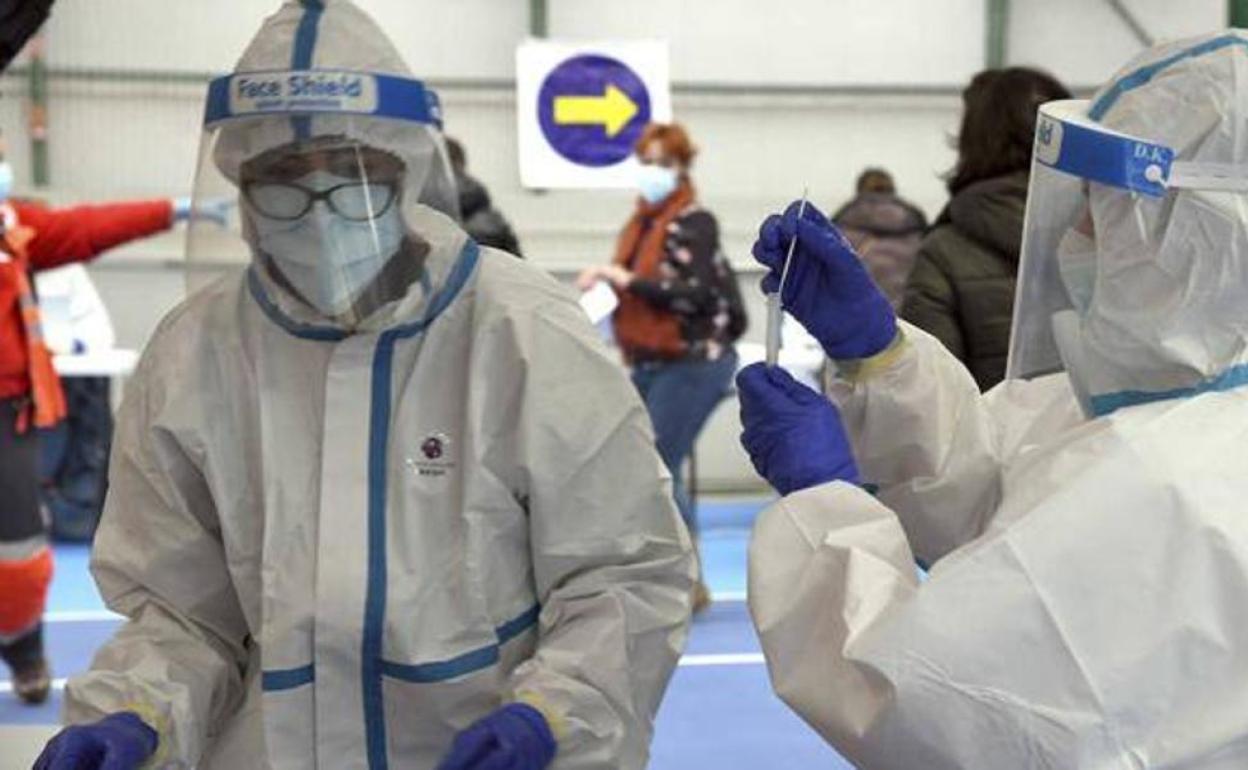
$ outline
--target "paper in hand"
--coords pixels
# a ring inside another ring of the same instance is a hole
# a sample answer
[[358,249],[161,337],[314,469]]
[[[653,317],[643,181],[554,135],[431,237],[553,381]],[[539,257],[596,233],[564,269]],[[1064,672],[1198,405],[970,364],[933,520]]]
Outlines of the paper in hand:
[[612,314],[619,304],[618,297],[607,282],[601,281],[582,294],[579,301],[580,305],[588,316],[591,323],[595,325]]

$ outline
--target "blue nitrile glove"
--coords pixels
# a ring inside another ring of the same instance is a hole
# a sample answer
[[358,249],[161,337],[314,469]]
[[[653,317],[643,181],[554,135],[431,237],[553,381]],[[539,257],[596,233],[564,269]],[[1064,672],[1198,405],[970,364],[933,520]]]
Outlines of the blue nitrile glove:
[[550,764],[556,752],[556,742],[546,719],[537,709],[522,703],[511,703],[494,711],[457,735],[449,753],[438,766],[438,770],[541,770]]
[[189,197],[178,197],[172,201],[175,222],[181,222],[193,219],[203,220],[212,222],[222,227],[226,226],[229,214],[235,203],[227,198],[212,198],[201,200],[197,204]]
[[134,770],[142,765],[157,748],[159,738],[157,733],[132,712],[122,712],[109,715],[94,723],[67,727],[51,739],[35,763],[32,770]]
[[776,490],[785,495],[835,480],[859,484],[859,473],[838,411],[826,398],[797,381],[784,369],[759,363],[745,368],[738,374],[737,384],[741,406],[742,442],[756,469]]
[[783,216],[771,215],[763,224],[753,248],[754,258],[771,270],[761,283],[764,293],[774,293],[779,287],[781,274],[794,232],[798,238],[781,299],[782,306],[800,322],[819,342],[829,357],[840,360],[867,358],[886,349],[896,336],[896,317],[891,305],[875,284],[846,238],[814,205],[807,204],[799,224],[797,217],[799,202],[789,206]]

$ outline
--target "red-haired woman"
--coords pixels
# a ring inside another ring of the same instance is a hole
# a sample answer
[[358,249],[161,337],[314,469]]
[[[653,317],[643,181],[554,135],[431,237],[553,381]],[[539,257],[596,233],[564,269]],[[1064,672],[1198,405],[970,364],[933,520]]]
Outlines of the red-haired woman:
[[[586,269],[577,280],[583,290],[600,280],[610,281],[621,301],[613,319],[615,338],[633,371],[633,379],[651,416],[659,452],[673,477],[676,502],[689,529],[696,537],[697,523],[680,471],[705,423],[727,390],[738,363],[734,343],[745,330],[746,318],[735,276],[721,250],[716,218],[698,204],[689,171],[696,151],[687,133],[679,124],[650,124],[635,146],[640,166],[637,208],[620,235],[613,264]],[[709,593],[699,580],[694,601],[695,612],[709,604]]]

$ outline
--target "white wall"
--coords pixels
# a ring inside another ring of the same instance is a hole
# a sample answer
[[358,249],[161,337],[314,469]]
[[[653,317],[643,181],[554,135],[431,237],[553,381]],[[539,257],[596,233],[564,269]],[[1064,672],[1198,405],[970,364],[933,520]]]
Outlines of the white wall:
[[[58,0],[47,29],[53,44],[48,56],[52,65],[194,72],[216,72],[231,69],[263,19],[280,5],[274,0]],[[518,0],[362,0],[356,3],[375,17],[402,51],[412,68],[428,78],[509,78],[514,68],[514,46],[527,29],[528,3]]]
[[[1008,54],[1010,62],[1048,68],[1068,82],[1081,86],[1094,86],[1104,82],[1141,51],[1140,43],[1106,0],[1015,0],[1011,3]],[[1227,3],[1222,0],[1127,0],[1125,5],[1155,41],[1172,40],[1211,32],[1226,27]]]
[[688,83],[843,85],[881,84],[902,85],[948,85],[962,82],[982,66],[983,0],[942,0],[938,2],[907,0],[844,0],[760,2],[756,0],[552,0],[550,35],[592,39],[606,35],[661,38],[671,41],[673,79]]
[[[676,117],[687,124],[702,150],[695,176],[705,202],[719,215],[730,258],[747,271],[754,229],[763,216],[809,188],[814,202],[831,209],[845,199],[860,168],[879,164],[892,169],[902,192],[934,216],[945,199],[939,174],[954,163],[947,141],[956,129],[960,104],[957,90],[983,63],[984,0],[550,0],[550,34],[573,38],[666,38],[671,42]],[[197,148],[205,75],[230,70],[260,20],[277,4],[269,0],[59,0],[47,30],[49,63],[59,69],[183,73],[183,81],[53,79],[50,109],[51,188],[41,192],[56,201],[175,195],[189,192]],[[625,192],[531,193],[519,187],[515,141],[514,46],[528,34],[525,0],[358,0],[390,33],[416,73],[437,82],[446,107],[448,132],[465,141],[472,167],[513,222],[532,261],[560,275],[609,258],[615,233],[632,205]],[[1010,61],[1045,67],[1078,89],[1095,86],[1141,49],[1133,36],[1102,0],[1012,0],[1008,48]],[[161,313],[179,299],[183,279],[172,266],[183,252],[180,232],[123,249],[93,268],[124,344],[141,346]],[[1221,26],[1225,0],[1135,0],[1127,5],[1158,38],[1192,35]],[[728,404],[716,417],[702,445],[704,478],[720,486],[755,483],[736,441],[735,405]],[[20,181],[29,179],[28,146],[24,132],[24,81],[0,77],[0,117]],[[762,308],[755,305],[750,339],[761,339]]]

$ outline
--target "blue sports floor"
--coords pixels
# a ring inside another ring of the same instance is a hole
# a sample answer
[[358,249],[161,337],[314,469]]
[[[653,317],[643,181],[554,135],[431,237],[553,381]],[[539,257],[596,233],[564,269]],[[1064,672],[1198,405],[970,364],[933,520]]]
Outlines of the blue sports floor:
[[[750,524],[766,501],[703,500],[700,506],[704,570],[716,602],[695,620],[686,652],[670,686],[659,715],[650,768],[657,770],[758,770],[816,769],[837,770],[852,768],[773,695],[744,600],[746,585],[746,556]],[[50,599],[46,638],[54,675],[62,687],[64,678],[86,669],[94,650],[111,635],[118,622],[107,615],[87,571],[87,548],[80,546],[57,546],[56,573]],[[35,709],[17,704],[7,679],[0,679],[0,725],[52,725],[57,722],[61,698],[60,685],[46,705]]]

